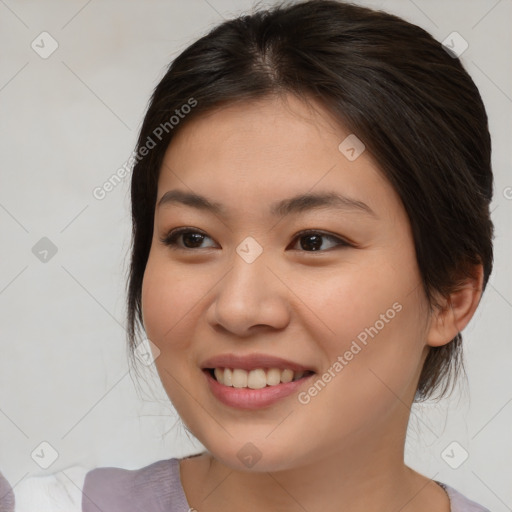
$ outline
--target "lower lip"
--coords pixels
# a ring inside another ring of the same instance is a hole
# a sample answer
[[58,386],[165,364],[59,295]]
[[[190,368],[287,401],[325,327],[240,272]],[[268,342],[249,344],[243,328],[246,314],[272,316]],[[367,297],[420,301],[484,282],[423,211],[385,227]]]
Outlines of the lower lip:
[[259,389],[241,388],[237,388],[220,384],[207,370],[202,371],[206,377],[210,390],[218,400],[226,405],[237,408],[253,410],[269,406],[281,399],[289,396],[295,392],[316,374],[312,374],[292,382],[280,384]]

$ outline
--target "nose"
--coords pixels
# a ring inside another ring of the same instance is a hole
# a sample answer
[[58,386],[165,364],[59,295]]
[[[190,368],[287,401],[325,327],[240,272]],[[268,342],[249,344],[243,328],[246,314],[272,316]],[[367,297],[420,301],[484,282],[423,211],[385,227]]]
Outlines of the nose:
[[232,266],[214,289],[215,296],[207,312],[207,319],[210,325],[217,329],[221,328],[239,337],[248,337],[261,330],[284,329],[290,321],[290,304],[287,296],[290,292],[276,268],[272,267],[262,253],[255,261],[249,263],[235,253]]

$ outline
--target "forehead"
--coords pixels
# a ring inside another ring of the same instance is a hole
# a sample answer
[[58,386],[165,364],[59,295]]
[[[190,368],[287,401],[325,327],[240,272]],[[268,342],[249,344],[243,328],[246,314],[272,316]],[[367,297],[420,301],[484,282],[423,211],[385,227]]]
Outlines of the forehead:
[[216,199],[223,204],[230,204],[243,210],[259,208],[284,198],[309,192],[332,192],[364,202],[373,210],[388,209],[400,200],[367,151],[363,151],[356,159],[349,159],[339,146],[352,134],[338,122],[319,104],[312,101],[307,104],[296,97],[290,95],[286,97],[271,97],[259,100],[228,105],[192,119],[178,131],[167,149],[159,177],[158,202],[169,189],[177,188]]
[[312,153],[326,150],[346,132],[322,106],[311,100],[306,103],[292,94],[280,96],[273,96],[228,104],[195,117],[180,130],[172,140],[167,152],[170,158],[202,159],[205,155],[192,150],[208,150],[210,162],[228,156],[231,161],[238,156],[245,165],[238,170],[242,173],[252,160],[280,163],[285,159],[289,161],[299,160],[304,153]]

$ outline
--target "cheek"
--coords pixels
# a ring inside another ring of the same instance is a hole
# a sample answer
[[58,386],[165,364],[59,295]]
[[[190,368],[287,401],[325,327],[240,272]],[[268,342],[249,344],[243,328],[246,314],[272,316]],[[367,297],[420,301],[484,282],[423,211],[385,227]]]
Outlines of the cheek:
[[[332,272],[318,279],[314,283],[308,282],[298,293],[307,299],[307,303],[318,314],[318,318],[329,328],[333,337],[342,335],[343,339],[352,338],[376,324],[379,331],[389,330],[388,325],[398,324],[404,321],[409,327],[413,327],[418,317],[417,309],[421,305],[415,292],[415,283],[418,278],[415,272],[409,272],[404,269],[402,273],[386,266],[382,260],[366,264],[348,271]],[[412,315],[414,322],[405,318]]]
[[204,287],[199,287],[199,276],[192,271],[175,268],[161,255],[150,253],[143,280],[142,289],[142,311],[145,330],[149,339],[157,345],[162,351],[171,341],[176,348],[187,342],[178,335],[187,322],[187,318],[194,314],[194,306],[198,304],[204,294]]
[[329,329],[330,334],[322,339],[324,351],[328,356],[328,364],[333,365],[339,355],[346,357],[351,374],[356,371],[366,378],[377,378],[369,374],[370,367],[399,389],[417,374],[425,343],[425,331],[426,299],[423,295],[420,277],[412,250],[401,254],[382,252],[359,267],[354,266],[352,270],[331,275],[322,286],[312,286],[307,296],[321,320]]
[[423,354],[422,308],[422,297],[418,292],[411,293],[407,283],[391,279],[370,280],[363,288],[361,282],[344,279],[338,283],[344,285],[326,301],[319,304],[319,312],[334,334],[317,339],[328,358],[320,379],[327,384],[318,383],[306,390],[306,394],[301,395],[301,404],[308,402],[315,411],[328,411],[331,418],[330,425],[336,425],[340,435],[352,431],[356,431],[366,425],[375,425],[386,420],[393,410],[400,414],[408,409],[404,406],[414,392]]

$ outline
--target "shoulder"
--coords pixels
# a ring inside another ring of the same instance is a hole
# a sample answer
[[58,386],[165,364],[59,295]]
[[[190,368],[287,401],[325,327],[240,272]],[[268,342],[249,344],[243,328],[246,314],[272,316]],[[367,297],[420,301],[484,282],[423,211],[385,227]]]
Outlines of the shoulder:
[[0,478],[0,512],[141,512],[187,512],[189,509],[181,482],[179,459],[172,458],[155,462],[142,468],[133,470],[111,467],[101,467],[89,470],[79,466],[75,466],[49,475],[28,477],[22,480],[11,488],[7,480]]
[[110,467],[96,468],[87,473],[83,488],[83,498],[82,507],[83,512],[127,512],[144,510],[146,512],[174,511],[185,512],[189,509],[181,483],[178,459],[171,459],[158,461],[139,469],[132,470]]
[[437,482],[447,493],[450,499],[451,505],[451,512],[491,512],[486,508],[465,496],[454,488],[448,485],[441,482]]
[[0,472],[0,512],[14,512],[14,494],[12,489],[9,483]]
[[[25,512],[41,512],[45,511],[60,512],[81,512],[82,494],[81,490],[82,488],[87,469],[79,466],[74,466],[59,472],[48,475],[27,477],[23,479],[13,487],[13,504],[12,508],[7,508],[6,511]],[[2,504],[0,506],[0,510],[3,511]]]

